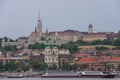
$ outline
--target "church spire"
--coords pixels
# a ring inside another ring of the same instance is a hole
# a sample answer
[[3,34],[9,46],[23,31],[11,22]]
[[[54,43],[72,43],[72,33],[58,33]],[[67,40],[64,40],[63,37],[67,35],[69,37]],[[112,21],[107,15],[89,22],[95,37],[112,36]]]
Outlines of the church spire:
[[38,13],[38,21],[40,21],[40,10]]
[[40,10],[38,14],[38,15],[37,28],[37,32],[40,32],[38,33],[42,34],[42,22],[40,18]]
[[35,25],[35,31],[37,34],[37,30]]

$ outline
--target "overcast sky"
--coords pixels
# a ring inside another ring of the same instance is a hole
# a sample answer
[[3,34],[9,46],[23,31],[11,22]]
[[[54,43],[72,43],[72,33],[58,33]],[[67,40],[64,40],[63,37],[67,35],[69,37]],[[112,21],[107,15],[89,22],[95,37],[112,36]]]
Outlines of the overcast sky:
[[61,31],[69,29],[76,30],[78,30],[82,32],[84,31],[88,31],[88,26],[91,22],[92,25],[93,23],[94,31],[100,31],[100,32],[104,31],[108,31],[117,32],[119,29],[120,31],[120,0],[0,0],[0,37],[6,36],[11,38],[15,39],[21,36],[29,36],[30,32],[34,31],[35,26],[37,22],[39,9],[40,11],[41,18],[43,25],[43,30],[44,32],[47,26],[48,28],[48,30],[51,31]]

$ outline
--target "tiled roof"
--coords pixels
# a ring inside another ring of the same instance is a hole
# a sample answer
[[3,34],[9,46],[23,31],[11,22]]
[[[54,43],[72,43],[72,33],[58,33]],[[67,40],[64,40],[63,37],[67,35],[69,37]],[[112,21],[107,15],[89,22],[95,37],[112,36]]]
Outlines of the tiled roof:
[[9,60],[11,58],[9,57],[0,57],[0,60]]
[[30,36],[34,36],[39,37],[41,35],[39,33],[35,32],[31,32]]
[[93,63],[97,62],[95,58],[83,58],[79,60],[78,63]]
[[104,61],[102,62],[107,61],[107,62],[114,61],[120,61],[120,57],[106,57],[98,58],[94,58],[90,57],[92,58],[89,57],[87,58],[82,58],[77,62],[80,63],[95,63],[101,61],[101,62]]

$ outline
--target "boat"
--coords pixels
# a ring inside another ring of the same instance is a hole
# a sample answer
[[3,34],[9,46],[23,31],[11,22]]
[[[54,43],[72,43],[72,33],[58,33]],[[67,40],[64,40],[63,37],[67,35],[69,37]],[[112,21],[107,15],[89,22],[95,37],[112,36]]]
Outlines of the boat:
[[113,74],[108,73],[110,74],[107,73],[104,73],[100,71],[83,71],[79,73],[78,72],[78,76],[80,76],[82,78],[113,78],[117,75]]
[[15,73],[10,75],[6,76],[9,78],[24,78],[24,75],[23,74],[19,74]]
[[113,78],[117,75],[113,74],[107,74],[103,73],[100,71],[87,71],[73,72],[69,72],[59,71],[61,72],[58,71],[56,72],[46,72],[46,73],[41,75],[41,78]]

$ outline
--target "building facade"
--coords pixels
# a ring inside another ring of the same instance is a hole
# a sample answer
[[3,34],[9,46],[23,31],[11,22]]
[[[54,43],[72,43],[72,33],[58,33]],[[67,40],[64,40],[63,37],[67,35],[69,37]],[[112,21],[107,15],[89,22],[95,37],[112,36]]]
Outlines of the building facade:
[[58,50],[56,38],[55,37],[52,44],[51,45],[49,38],[46,38],[45,51],[43,53],[45,56],[44,60],[46,64],[47,62],[48,66],[53,65],[57,65],[58,67]]
[[[112,39],[112,40],[117,38],[115,37],[117,37],[115,33],[111,32],[94,32],[93,30],[93,26],[91,23],[88,27],[88,32],[82,32],[74,30],[73,30],[57,31],[57,36],[56,38],[58,45],[65,44],[68,42],[72,41],[73,42],[77,42],[75,41],[81,40],[86,42],[90,42],[96,40]],[[35,27],[35,31],[30,33],[31,34],[27,37],[19,37],[17,42],[10,42],[9,39],[6,43],[4,39],[3,39],[2,43],[2,47],[6,46],[7,45],[15,45],[19,47],[27,47],[31,44],[35,44],[36,42],[41,43],[45,43],[45,39],[48,35],[49,37],[51,40],[51,41],[54,40],[55,34],[56,36],[56,31],[52,32],[48,32],[48,29],[46,29],[46,32],[43,32],[42,29],[43,28],[42,25],[42,20],[41,20],[39,15],[37,22],[37,27]]]

